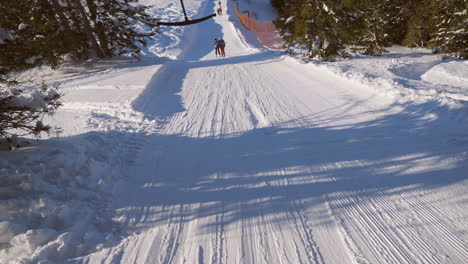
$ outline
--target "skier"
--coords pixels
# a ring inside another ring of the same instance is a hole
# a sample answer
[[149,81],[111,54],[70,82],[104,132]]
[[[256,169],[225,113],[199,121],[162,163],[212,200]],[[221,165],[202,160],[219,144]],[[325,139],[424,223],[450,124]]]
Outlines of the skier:
[[214,40],[213,46],[214,44],[215,52],[216,57],[221,54],[220,52],[220,48],[218,39],[216,37]]
[[222,15],[222,8],[220,0],[219,3],[218,1],[219,7],[217,9],[217,13],[218,15]]
[[223,57],[225,57],[225,45],[226,47],[225,41],[221,38],[218,39],[218,44],[220,51],[220,55]]

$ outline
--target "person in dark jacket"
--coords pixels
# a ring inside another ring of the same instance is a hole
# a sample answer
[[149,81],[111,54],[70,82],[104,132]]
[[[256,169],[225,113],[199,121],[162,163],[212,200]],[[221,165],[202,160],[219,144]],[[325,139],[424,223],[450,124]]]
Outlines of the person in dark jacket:
[[213,43],[215,51],[215,55],[217,56],[221,54],[220,52],[220,48],[219,43],[217,38],[215,38],[214,41],[214,43]]

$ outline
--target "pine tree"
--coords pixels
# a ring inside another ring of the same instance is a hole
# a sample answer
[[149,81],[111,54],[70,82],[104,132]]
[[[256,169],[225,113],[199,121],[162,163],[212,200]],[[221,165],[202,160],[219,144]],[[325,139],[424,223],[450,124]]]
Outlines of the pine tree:
[[344,55],[344,49],[349,39],[349,34],[347,34],[348,17],[346,16],[346,12],[343,7],[334,3],[334,1],[316,1],[309,6],[313,9],[312,16],[306,20],[309,24],[307,36],[310,44],[309,48],[310,52],[309,56],[321,59],[329,60],[333,60],[338,56]]
[[411,5],[412,1],[402,0],[385,0],[385,4],[381,13],[385,18],[386,22],[386,28],[390,44],[401,44],[405,36],[409,18],[411,14]]
[[26,82],[10,81],[6,82],[0,82],[0,138],[7,139],[10,149],[18,147],[15,141],[16,136],[33,135],[38,137],[43,133],[52,133],[57,134],[61,132],[60,127],[52,127],[48,125],[44,125],[42,121],[44,115],[52,115],[57,108],[61,106],[61,95],[57,91],[57,87],[50,87],[44,84],[41,85],[33,84],[29,87]]
[[147,37],[154,35],[153,31],[146,33],[137,32],[137,25],[156,26],[156,20],[146,13],[148,6],[136,5],[137,0],[23,0],[21,1],[0,1],[0,8],[2,15],[0,19],[0,137],[12,139],[17,134],[32,134],[37,136],[42,132],[60,131],[45,125],[41,121],[44,115],[53,113],[60,105],[60,94],[56,92],[56,87],[49,87],[36,81],[30,82],[18,78],[20,72],[39,65],[46,64],[56,68],[66,54],[81,59],[87,59],[92,50],[97,57],[107,57],[126,54],[138,56],[140,52],[140,47],[138,43],[145,46]]
[[434,2],[438,6],[439,13],[436,17],[436,28],[432,36],[431,44],[437,49],[442,52],[457,58],[468,59],[468,2],[464,0],[439,0]]
[[19,1],[15,2],[9,1],[0,3],[0,9],[7,11],[0,18],[0,28],[9,31],[15,38],[4,45],[0,46],[0,64],[4,70],[19,70],[46,62],[52,66],[56,66],[58,62],[58,53],[63,50],[61,43],[58,25],[50,5],[46,2],[40,1],[34,5],[29,1]]
[[53,113],[60,105],[60,95],[55,87],[49,87],[43,84],[17,79],[17,73],[45,62],[54,66],[58,64],[57,52],[63,48],[59,45],[55,46],[55,51],[50,49],[49,40],[54,40],[58,34],[58,26],[47,2],[41,2],[34,6],[29,6],[27,2],[20,1],[16,2],[0,2],[0,9],[8,11],[0,19],[0,40],[0,138],[6,138],[10,145],[10,149],[16,146],[15,139],[17,135],[33,135],[38,136],[42,133],[59,132],[60,129],[45,125],[41,121],[44,115]]
[[295,28],[294,25],[297,19],[295,14],[299,10],[298,7],[300,1],[296,0],[286,1],[288,0],[272,0],[272,6],[277,10],[279,14],[279,18],[273,22],[279,30],[285,41],[291,46],[296,42]]
[[[137,0],[24,0],[22,1],[0,1],[0,7],[3,12],[0,18],[0,28],[14,31],[17,37],[15,43],[1,47],[0,61],[9,62],[13,60],[22,61],[33,56],[37,56],[37,64],[46,63],[53,66],[57,65],[63,55],[68,54],[79,59],[88,59],[88,52],[92,50],[95,55],[102,58],[126,54],[137,56],[140,52],[140,45],[146,45],[146,38],[153,36],[155,31],[150,29],[148,34],[137,31],[137,26],[146,25],[154,28],[157,20],[147,14],[148,6],[136,5]],[[23,29],[18,29],[18,25],[24,25]]]
[[408,17],[406,33],[402,43],[404,46],[413,47],[427,47],[431,39],[431,35],[434,30],[434,17],[436,16],[437,8],[434,4],[435,1],[427,0],[414,0],[411,4],[408,11]]
[[352,6],[356,9],[355,13],[359,14],[359,22],[354,24],[362,30],[356,36],[356,45],[360,46],[359,50],[363,54],[373,56],[377,56],[383,54],[390,45],[399,41],[404,37],[401,33],[406,21],[404,11],[404,3],[400,0],[386,0],[380,1],[365,0],[359,1]]
[[146,39],[154,35],[154,32],[147,33],[137,32],[135,28],[136,24],[146,25],[155,28],[157,20],[146,13],[148,7],[140,5],[135,5],[139,0],[87,0],[88,5],[90,12],[90,16],[94,25],[94,30],[106,55],[112,54],[116,55],[129,54],[133,56],[138,56],[141,50],[137,44],[146,45]]
[[385,48],[393,44],[399,44],[410,47],[417,47],[434,48],[439,51],[460,58],[467,58],[468,36],[468,0],[383,0],[379,1],[367,0],[311,0],[299,1],[273,0],[272,4],[278,10],[279,18],[275,22],[289,48],[293,49],[299,46],[308,50],[310,57],[325,60],[332,60],[338,56],[343,56],[345,50],[349,48],[354,51],[371,56],[380,55],[386,52]]
[[338,56],[345,56],[344,49],[350,37],[349,30],[350,20],[354,19],[347,11],[347,7],[342,5],[340,1],[309,0],[305,1],[279,1],[277,0],[272,3],[279,9],[280,18],[275,21],[289,47],[293,47],[299,45],[306,47],[308,50],[309,57],[327,60],[333,60]]

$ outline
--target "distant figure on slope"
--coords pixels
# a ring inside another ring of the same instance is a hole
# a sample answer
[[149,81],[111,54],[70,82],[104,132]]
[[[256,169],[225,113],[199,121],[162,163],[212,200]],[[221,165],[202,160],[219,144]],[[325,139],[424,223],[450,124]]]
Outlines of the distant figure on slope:
[[220,52],[220,49],[219,42],[217,38],[215,38],[214,41],[213,46],[214,44],[215,54],[217,56],[221,54]]
[[219,0],[218,5],[219,5],[217,9],[217,13],[218,15],[222,15],[222,8],[221,3]]
[[218,44],[220,51],[220,55],[223,57],[225,57],[225,45],[226,47],[225,41],[221,38],[218,39]]

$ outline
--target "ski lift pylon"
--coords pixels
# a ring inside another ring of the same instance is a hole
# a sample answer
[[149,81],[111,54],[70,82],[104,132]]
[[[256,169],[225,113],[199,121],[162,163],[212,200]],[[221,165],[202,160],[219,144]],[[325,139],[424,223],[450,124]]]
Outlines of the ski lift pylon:
[[162,25],[167,26],[181,26],[193,24],[201,22],[216,16],[216,14],[214,13],[205,17],[200,18],[191,20],[189,19],[188,19],[183,1],[184,0],[180,0],[184,15],[185,19],[185,21],[177,22],[157,22],[157,25],[160,26]]

